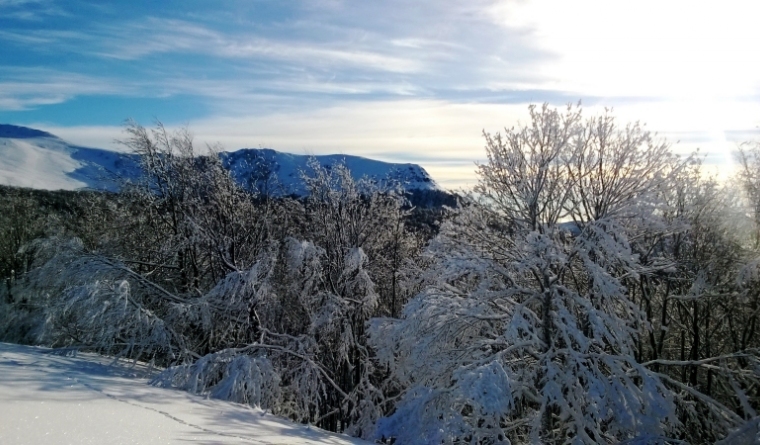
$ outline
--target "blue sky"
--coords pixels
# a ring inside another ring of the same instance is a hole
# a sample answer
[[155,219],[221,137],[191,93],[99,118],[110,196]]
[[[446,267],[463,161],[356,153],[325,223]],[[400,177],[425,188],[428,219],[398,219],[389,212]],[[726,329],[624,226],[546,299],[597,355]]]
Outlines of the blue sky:
[[315,0],[266,1],[262,0],[97,2],[41,0],[0,0],[0,122],[34,126],[79,144],[115,148],[125,119],[132,118],[148,126],[155,117],[170,126],[188,125],[200,144],[219,142],[227,148],[266,147],[298,153],[348,153],[388,160],[420,163],[449,188],[473,183],[475,162],[484,158],[482,131],[494,132],[527,119],[527,104],[545,102],[560,105],[581,100],[590,115],[602,107],[613,107],[621,120],[640,120],[675,143],[677,150],[688,152],[699,145],[711,164],[726,165],[737,142],[756,137],[760,114],[760,53],[756,49],[755,23],[760,11],[751,1],[729,0],[713,5],[682,1],[523,0],[371,1]]

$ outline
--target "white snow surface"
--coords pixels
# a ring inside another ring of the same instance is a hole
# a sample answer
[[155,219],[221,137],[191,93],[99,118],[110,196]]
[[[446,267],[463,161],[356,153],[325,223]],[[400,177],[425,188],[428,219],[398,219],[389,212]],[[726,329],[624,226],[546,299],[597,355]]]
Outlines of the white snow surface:
[[49,349],[0,343],[0,444],[16,445],[79,444],[256,444],[367,444],[367,442],[304,425],[297,424],[248,406],[200,397],[181,391],[148,386],[149,370],[143,365],[121,362],[114,364],[110,358],[81,353],[74,357],[53,354]]
[[36,137],[26,139],[0,138],[0,184],[40,189],[57,189],[72,190],[84,187],[88,184],[71,177],[66,174],[71,173],[83,165],[71,157],[75,149],[59,139],[46,137]]
[[[230,169],[234,178],[241,184],[245,184],[247,179],[256,176],[255,169],[263,167],[265,171],[272,171],[283,190],[271,190],[275,194],[292,194],[304,196],[308,193],[301,179],[301,172],[310,173],[309,160],[312,156],[280,152],[270,149],[256,149],[244,148],[236,151],[220,153],[225,166]],[[336,164],[342,164],[349,169],[354,180],[366,178],[375,182],[382,188],[397,183],[407,190],[443,190],[420,165],[409,163],[390,163],[353,155],[333,154],[313,156],[322,167],[329,169]]]

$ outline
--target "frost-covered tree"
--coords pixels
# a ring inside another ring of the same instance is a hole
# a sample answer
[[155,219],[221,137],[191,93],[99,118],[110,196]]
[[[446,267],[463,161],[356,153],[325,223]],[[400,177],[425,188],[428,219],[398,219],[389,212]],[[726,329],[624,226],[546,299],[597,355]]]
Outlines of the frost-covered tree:
[[141,236],[131,238],[122,236],[124,253],[141,273],[149,273],[180,293],[205,292],[228,273],[248,268],[265,247],[273,224],[277,218],[273,203],[268,200],[258,200],[255,191],[246,192],[234,180],[222,164],[215,147],[208,147],[207,154],[200,156],[196,153],[192,136],[186,129],[170,133],[159,121],[155,129],[149,130],[131,121],[126,128],[128,137],[122,142],[139,156],[144,174],[138,182],[127,188],[126,196],[132,198],[125,208],[132,214],[125,220],[132,225],[128,230]]
[[747,141],[740,145],[735,155],[736,159],[739,163],[739,170],[737,174],[737,178],[742,187],[751,216],[754,220],[756,228],[756,233],[754,237],[755,248],[760,247],[760,175],[759,171],[760,165],[760,142],[756,141]]
[[[383,393],[375,384],[379,381],[367,343],[366,323],[373,316],[388,310],[376,283],[387,279],[389,287],[404,288],[395,274],[405,259],[401,248],[393,244],[406,242],[407,233],[403,230],[404,200],[395,191],[381,190],[366,180],[356,181],[342,164],[324,167],[313,161],[304,178],[309,194],[293,219],[302,226],[297,234],[276,242],[247,270],[231,272],[204,296],[174,306],[173,319],[184,320],[183,332],[196,325],[206,332],[213,332],[213,352],[194,362],[170,369],[159,379],[159,383],[238,400],[251,400],[268,409],[301,421],[313,422],[324,428],[367,436],[372,433],[374,421],[382,414]],[[395,260],[397,269],[385,270]]]
[[401,270],[415,250],[410,235],[405,229],[403,221],[408,213],[402,209],[406,202],[398,189],[382,189],[367,179],[354,180],[346,167],[340,164],[325,168],[312,159],[304,178],[309,195],[305,202],[305,219],[307,227],[303,234],[307,241],[294,250],[291,246],[292,272],[297,276],[287,281],[299,283],[300,289],[291,289],[301,295],[302,306],[308,316],[310,334],[316,337],[322,362],[339,383],[340,391],[332,390],[328,393],[336,412],[324,420],[324,426],[334,430],[349,427],[351,433],[367,436],[371,434],[373,422],[381,415],[379,404],[383,394],[375,385],[376,380],[371,351],[366,344],[366,324],[372,316],[397,310],[403,303],[405,291]]
[[711,421],[710,430],[724,433],[744,422],[734,409],[655,369],[655,363],[638,361],[640,339],[649,329],[649,320],[629,286],[641,277],[664,273],[672,264],[654,261],[643,264],[634,244],[643,227],[654,226],[664,210],[661,194],[684,167],[664,145],[638,125],[618,127],[610,114],[583,120],[579,108],[570,107],[563,113],[547,107],[530,107],[531,123],[498,135],[486,135],[488,163],[479,167],[480,181],[477,192],[443,227],[427,253],[434,263],[426,275],[428,286],[405,307],[402,320],[376,319],[370,337],[380,360],[388,366],[402,391],[394,413],[379,423],[378,436],[395,437],[399,443],[663,443],[686,435],[680,412],[691,404],[702,404]]
[[504,135],[484,133],[488,162],[478,166],[479,182],[475,192],[485,196],[493,208],[503,214],[505,224],[514,226],[514,230],[543,232],[546,228],[555,226],[561,220],[568,216],[568,202],[572,192],[572,185],[578,181],[567,173],[567,164],[572,157],[575,146],[580,140],[579,127],[581,116],[579,108],[568,107],[564,114],[545,105],[540,110],[534,106],[529,107],[531,123],[522,127],[509,130]]
[[184,295],[184,300],[168,304],[165,320],[188,337],[187,343],[201,358],[170,368],[157,380],[158,384],[254,403],[300,421],[314,422],[325,428],[367,436],[373,431],[373,423],[381,414],[382,392],[374,385],[378,380],[372,361],[372,352],[367,346],[365,326],[371,316],[388,312],[395,295],[400,308],[404,289],[400,270],[408,257],[409,234],[403,229],[404,199],[394,190],[383,190],[366,180],[355,181],[343,165],[323,167],[313,161],[304,176],[309,196],[301,202],[287,201],[294,226],[292,236],[268,240],[248,267],[236,267],[207,291],[198,296]]

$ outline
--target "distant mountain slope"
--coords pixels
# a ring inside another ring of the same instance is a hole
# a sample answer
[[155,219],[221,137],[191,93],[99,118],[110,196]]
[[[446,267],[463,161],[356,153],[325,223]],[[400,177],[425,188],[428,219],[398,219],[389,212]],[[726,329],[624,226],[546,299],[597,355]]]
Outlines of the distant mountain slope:
[[[62,189],[70,190],[87,188],[97,190],[118,191],[125,180],[136,181],[141,175],[138,156],[101,149],[74,146],[47,132],[24,127],[0,124],[0,184],[49,190]],[[231,172],[233,176],[244,188],[251,189],[255,188],[270,195],[305,195],[305,190],[300,179],[300,171],[308,171],[307,163],[310,156],[284,153],[269,149],[243,149],[236,151],[219,153],[223,163]],[[382,186],[391,183],[398,183],[411,192],[443,192],[422,167],[415,164],[393,164],[352,155],[325,155],[314,157],[324,166],[330,166],[338,162],[344,162],[355,178],[368,177]]]
[[50,189],[65,189],[69,190],[88,186],[87,182],[68,176],[82,165],[72,157],[76,149],[63,141],[47,133],[35,130],[7,125],[0,125],[0,184],[24,187]]
[[43,131],[25,127],[4,124],[0,124],[0,138],[10,138],[21,139],[47,137],[51,138],[56,137],[51,134]]
[[[220,153],[223,164],[231,171],[234,178],[245,187],[249,189],[255,187],[262,192],[277,195],[286,194],[305,195],[306,191],[301,180],[301,171],[309,172],[308,161],[312,156],[284,153],[269,149],[242,149],[237,151]],[[343,163],[356,179],[366,177],[376,182],[382,187],[396,183],[400,184],[407,190],[441,190],[438,186],[423,168],[415,164],[404,164],[388,163],[357,156],[336,154],[330,155],[314,156],[321,165],[328,168],[337,163]],[[266,178],[272,173],[277,181],[267,183]]]

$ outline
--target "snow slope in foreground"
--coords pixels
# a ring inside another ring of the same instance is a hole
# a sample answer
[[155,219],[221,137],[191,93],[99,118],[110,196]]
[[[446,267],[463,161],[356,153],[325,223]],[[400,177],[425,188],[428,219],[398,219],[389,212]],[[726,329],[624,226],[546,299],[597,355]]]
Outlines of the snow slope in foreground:
[[110,366],[109,359],[89,354],[80,354],[75,358],[50,354],[48,349],[0,343],[0,444],[18,445],[75,444],[287,444],[362,444],[367,442],[297,424],[246,406],[191,395],[185,392],[152,387],[148,385],[145,370],[121,364]]

